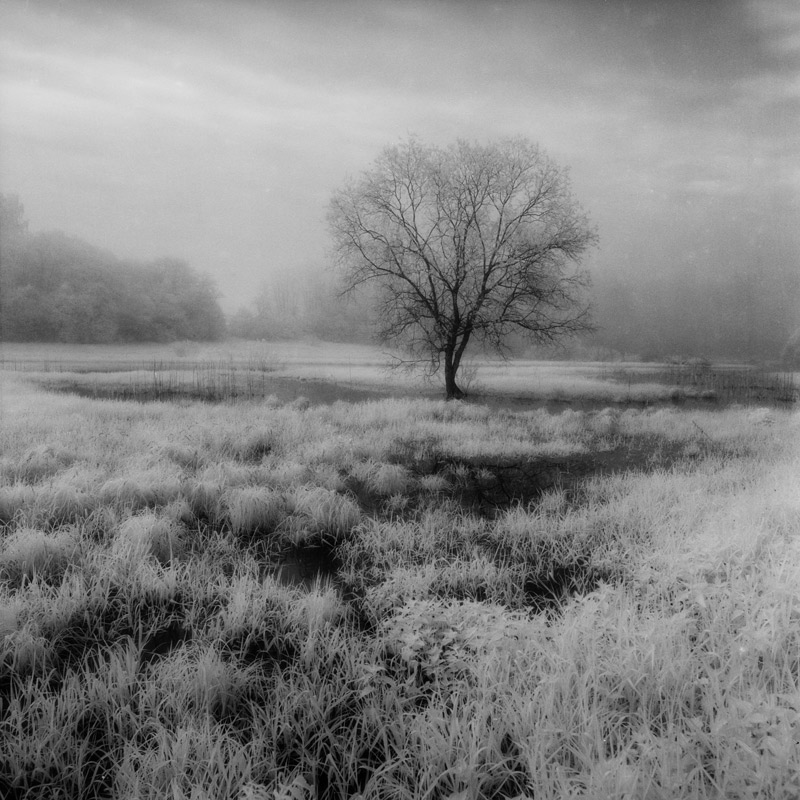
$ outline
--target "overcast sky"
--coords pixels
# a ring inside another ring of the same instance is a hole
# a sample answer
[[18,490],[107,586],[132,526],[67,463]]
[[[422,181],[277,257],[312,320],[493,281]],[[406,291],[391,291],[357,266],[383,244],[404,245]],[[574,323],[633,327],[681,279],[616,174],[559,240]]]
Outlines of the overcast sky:
[[5,0],[0,9],[0,189],[21,196],[32,230],[62,229],[126,258],[179,257],[216,278],[228,311],[245,302],[268,275],[326,264],[325,207],[333,189],[368,165],[383,147],[411,135],[443,145],[460,137],[484,142],[509,135],[527,135],[572,172],[574,191],[599,229],[602,244],[590,261],[595,275],[720,274],[760,271],[766,281],[800,267],[800,3],[795,0],[579,0],[471,2],[158,0],[129,2]]

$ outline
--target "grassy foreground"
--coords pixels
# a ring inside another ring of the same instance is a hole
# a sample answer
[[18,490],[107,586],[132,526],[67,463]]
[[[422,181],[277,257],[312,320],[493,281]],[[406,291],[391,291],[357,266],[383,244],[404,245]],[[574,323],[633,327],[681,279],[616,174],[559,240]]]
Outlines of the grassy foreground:
[[[244,403],[232,405],[109,402],[45,393],[21,374],[2,374],[0,488],[0,796],[63,798],[527,798],[794,798],[800,795],[800,451],[800,416],[789,411],[737,408],[719,411],[510,412],[422,399],[329,405]],[[293,579],[287,564],[317,559],[313,580]],[[615,454],[628,458],[638,469],[621,472]]]

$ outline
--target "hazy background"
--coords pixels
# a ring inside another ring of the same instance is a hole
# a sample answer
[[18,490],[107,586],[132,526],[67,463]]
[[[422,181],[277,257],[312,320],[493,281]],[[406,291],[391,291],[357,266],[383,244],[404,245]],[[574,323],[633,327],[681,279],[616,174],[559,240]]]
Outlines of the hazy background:
[[529,136],[571,171],[575,192],[600,230],[601,245],[588,262],[595,284],[600,345],[638,352],[651,350],[772,357],[800,321],[800,207],[800,5],[794,0],[564,0],[520,2],[466,2],[158,0],[126,3],[6,0],[0,12],[0,190],[19,194],[32,230],[60,229],[127,259],[177,258],[215,279],[226,313],[250,304],[264,287],[284,286],[287,274],[312,284],[326,264],[325,206],[333,189],[370,163],[382,147],[412,133],[427,142],[445,144],[459,137],[484,141],[509,135]]

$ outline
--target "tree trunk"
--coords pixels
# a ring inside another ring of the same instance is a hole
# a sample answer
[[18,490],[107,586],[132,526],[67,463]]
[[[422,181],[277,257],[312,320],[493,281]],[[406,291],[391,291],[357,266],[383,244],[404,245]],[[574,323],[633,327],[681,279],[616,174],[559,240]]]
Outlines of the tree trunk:
[[466,396],[465,394],[458,386],[455,379],[456,378],[457,366],[454,362],[453,353],[446,351],[444,355],[445,390],[446,394],[446,400],[460,399]]

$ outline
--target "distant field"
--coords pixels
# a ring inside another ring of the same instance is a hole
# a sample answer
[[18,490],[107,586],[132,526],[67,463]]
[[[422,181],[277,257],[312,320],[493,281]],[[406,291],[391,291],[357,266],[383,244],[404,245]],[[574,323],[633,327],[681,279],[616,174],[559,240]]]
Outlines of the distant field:
[[[0,362],[5,370],[42,373],[40,385],[117,399],[204,399],[212,401],[271,397],[284,401],[301,394],[312,402],[331,402],[336,399],[357,400],[390,396],[435,397],[441,390],[438,380],[426,380],[418,371],[390,370],[387,365],[395,355],[367,345],[356,346],[322,342],[230,342],[210,345],[189,342],[165,345],[103,346],[4,344],[0,353]],[[513,400],[581,404],[633,404],[690,402],[704,404],[788,404],[799,399],[795,375],[742,366],[623,364],[514,360],[473,359],[462,368],[462,384],[474,401],[491,403]]]
[[[649,365],[475,362],[472,402],[446,403],[414,375],[384,373],[379,350],[330,344],[269,344],[143,348],[3,347],[0,393],[0,798],[227,798],[231,800],[563,798],[796,798],[800,793],[800,417],[792,402],[770,395],[760,403],[690,395],[709,374]],[[720,370],[739,392],[769,385],[767,373]]]

